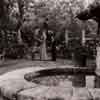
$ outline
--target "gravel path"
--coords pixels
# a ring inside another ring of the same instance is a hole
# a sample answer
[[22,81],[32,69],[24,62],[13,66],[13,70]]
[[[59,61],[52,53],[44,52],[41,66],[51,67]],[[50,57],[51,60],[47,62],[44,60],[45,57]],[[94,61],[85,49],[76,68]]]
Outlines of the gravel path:
[[72,62],[71,61],[58,59],[56,62],[48,61],[36,61],[26,60],[22,59],[24,60],[12,60],[0,61],[0,75],[6,72],[10,72],[9,71],[21,68],[30,67],[34,66],[37,67],[35,66],[46,67],[54,67],[52,66],[57,67],[62,67],[60,66],[64,67],[68,67],[68,65],[72,65]]

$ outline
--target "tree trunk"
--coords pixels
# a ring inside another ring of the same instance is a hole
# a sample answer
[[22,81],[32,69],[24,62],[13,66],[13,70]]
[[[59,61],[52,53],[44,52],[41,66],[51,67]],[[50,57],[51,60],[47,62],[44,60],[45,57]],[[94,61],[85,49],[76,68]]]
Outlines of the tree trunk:
[[19,45],[21,42],[22,44],[21,32],[20,31],[23,21],[24,10],[23,6],[24,8],[24,2],[21,0],[16,1],[18,2],[19,14],[19,20],[17,28],[18,29],[18,33],[17,37]]

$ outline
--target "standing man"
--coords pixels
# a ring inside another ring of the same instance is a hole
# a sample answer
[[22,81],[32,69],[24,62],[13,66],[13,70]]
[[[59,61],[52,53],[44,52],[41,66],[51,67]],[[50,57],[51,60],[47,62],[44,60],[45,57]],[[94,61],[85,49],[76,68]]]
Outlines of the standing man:
[[55,39],[52,43],[52,51],[51,49],[52,57],[52,61],[56,61],[56,43]]

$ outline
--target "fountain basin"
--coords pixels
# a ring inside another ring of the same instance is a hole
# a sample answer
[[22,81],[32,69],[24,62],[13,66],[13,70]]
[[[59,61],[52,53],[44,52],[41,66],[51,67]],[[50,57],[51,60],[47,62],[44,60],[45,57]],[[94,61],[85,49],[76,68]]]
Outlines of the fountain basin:
[[[39,83],[38,83],[34,81],[27,81],[29,80],[25,79],[25,75],[29,75],[27,74],[32,73],[36,76],[35,72],[36,73],[42,70],[52,69],[51,68],[33,67],[28,67],[30,68],[17,69],[17,70],[6,73],[1,76],[0,77],[0,95],[1,99],[0,100],[88,100],[93,99],[91,100],[100,99],[100,90],[99,88],[87,87],[80,88],[76,88],[72,86],[72,83],[69,77],[61,75],[62,76],[56,76],[56,79],[58,79],[58,84],[54,85],[50,84],[51,85],[46,84],[47,80],[42,85],[40,80]],[[52,78],[50,77],[49,79],[52,79],[54,82],[54,77],[55,79],[54,75]],[[47,78],[45,77],[41,77],[45,79]],[[92,77],[94,76],[89,76]],[[60,80],[61,79],[63,80]],[[89,84],[88,85],[89,87]]]

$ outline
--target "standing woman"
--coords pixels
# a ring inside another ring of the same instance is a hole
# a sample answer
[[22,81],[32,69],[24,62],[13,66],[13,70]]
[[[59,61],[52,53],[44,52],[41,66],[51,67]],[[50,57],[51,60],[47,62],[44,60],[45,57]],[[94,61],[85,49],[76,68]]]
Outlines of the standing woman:
[[48,60],[47,52],[46,43],[46,39],[47,39],[46,35],[46,31],[44,29],[41,33],[41,41],[42,39],[40,46],[40,60],[44,60],[42,61]]

